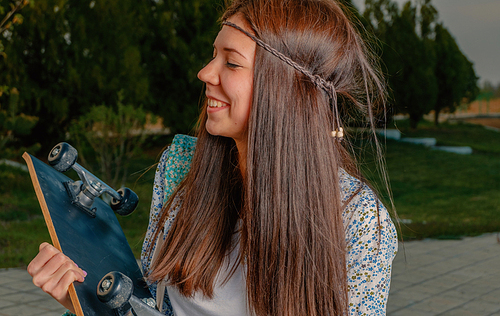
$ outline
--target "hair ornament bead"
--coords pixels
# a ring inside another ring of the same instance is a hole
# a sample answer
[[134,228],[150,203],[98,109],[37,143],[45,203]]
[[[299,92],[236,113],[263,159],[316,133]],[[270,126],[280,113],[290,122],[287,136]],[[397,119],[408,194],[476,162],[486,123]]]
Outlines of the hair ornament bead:
[[340,127],[336,130],[331,132],[331,136],[335,138],[342,139],[343,139],[344,135],[344,131],[342,127]]

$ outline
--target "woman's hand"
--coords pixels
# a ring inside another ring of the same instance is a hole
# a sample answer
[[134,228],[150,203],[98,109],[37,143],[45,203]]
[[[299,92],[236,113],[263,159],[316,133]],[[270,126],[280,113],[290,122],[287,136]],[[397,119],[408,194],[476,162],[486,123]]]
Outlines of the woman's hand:
[[68,288],[74,281],[83,282],[87,273],[81,269],[69,258],[63,254],[58,249],[47,243],[42,243],[39,248],[39,253],[30,263],[27,269],[28,273],[32,276],[34,285],[40,288],[45,292],[51,295],[56,300],[65,307],[74,313],[74,309],[69,296]]

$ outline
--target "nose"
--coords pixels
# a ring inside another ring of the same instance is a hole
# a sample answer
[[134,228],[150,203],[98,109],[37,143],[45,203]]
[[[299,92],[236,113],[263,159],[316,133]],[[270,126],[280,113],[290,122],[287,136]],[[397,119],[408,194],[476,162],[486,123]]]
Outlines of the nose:
[[220,81],[218,72],[215,65],[215,59],[212,59],[206,66],[199,71],[197,75],[198,79],[199,79],[207,84],[216,85],[218,85]]

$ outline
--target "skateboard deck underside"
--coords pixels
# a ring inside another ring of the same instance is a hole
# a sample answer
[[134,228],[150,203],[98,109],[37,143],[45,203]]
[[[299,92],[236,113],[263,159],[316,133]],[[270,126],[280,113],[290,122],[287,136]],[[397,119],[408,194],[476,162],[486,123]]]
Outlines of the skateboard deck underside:
[[99,198],[95,199],[93,206],[97,209],[95,218],[91,217],[71,203],[63,182],[72,180],[26,152],[23,156],[27,163],[32,181],[54,246],[60,250],[88,273],[84,283],[74,282],[74,289],[70,288],[70,294],[78,316],[109,315],[115,315],[114,311],[99,301],[96,295],[97,286],[102,277],[109,272],[118,271],[130,277],[134,283],[134,295],[139,298],[152,297],[143,280],[143,276],[117,219],[109,205]]

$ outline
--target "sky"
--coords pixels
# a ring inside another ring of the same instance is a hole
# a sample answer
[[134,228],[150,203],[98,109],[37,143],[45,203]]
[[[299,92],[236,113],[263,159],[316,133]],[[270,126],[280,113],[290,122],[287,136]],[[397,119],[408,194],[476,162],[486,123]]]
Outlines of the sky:
[[[480,84],[487,80],[496,85],[500,84],[500,0],[432,0],[432,3],[437,10],[439,15],[439,19],[454,37],[461,50],[473,64]],[[364,0],[352,0],[356,7],[362,12],[363,8]],[[407,0],[393,0],[399,3],[400,9]]]

